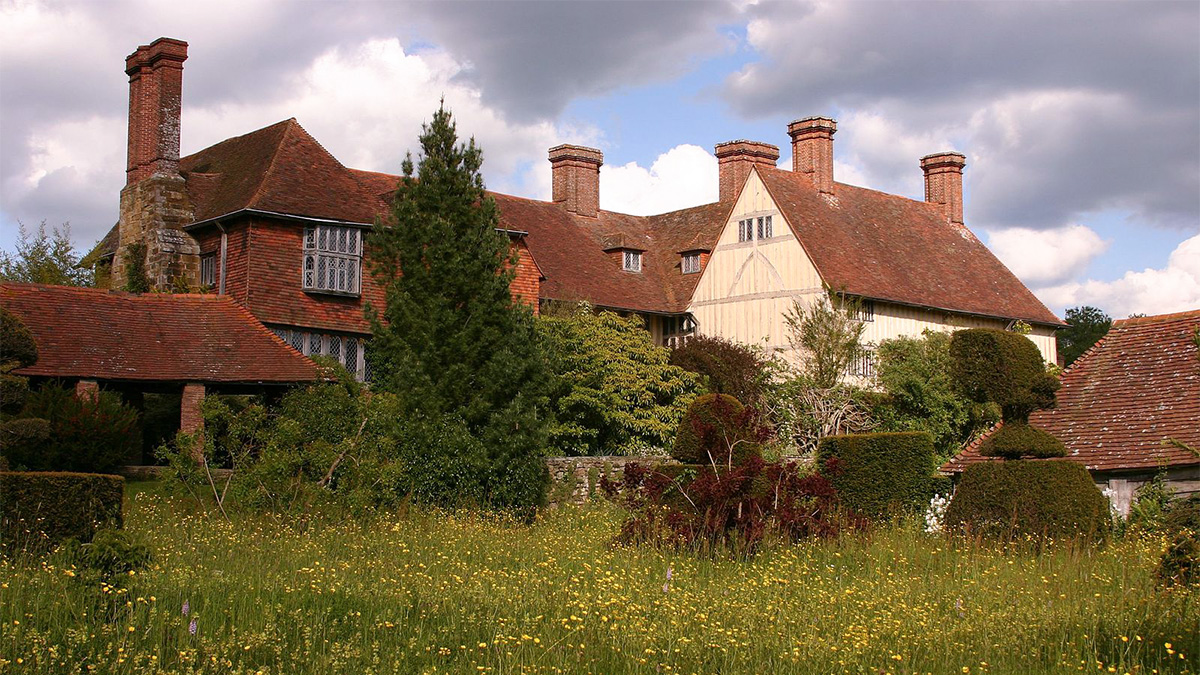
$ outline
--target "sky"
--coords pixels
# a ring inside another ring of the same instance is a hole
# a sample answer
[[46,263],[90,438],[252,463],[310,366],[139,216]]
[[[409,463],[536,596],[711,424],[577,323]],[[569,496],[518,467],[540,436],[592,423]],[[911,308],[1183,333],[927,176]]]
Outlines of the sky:
[[186,154],[293,116],[342,163],[355,168],[395,173],[442,97],[455,116],[461,136],[474,136],[484,151],[484,177],[489,189],[544,200],[551,194],[547,148],[568,141],[604,151],[600,200],[604,209],[647,215],[717,200],[716,143],[743,138],[779,145],[782,167],[791,167],[787,122],[814,114],[836,118],[835,180],[923,199],[920,156],[949,149],[965,153],[965,221],[1059,317],[1069,306],[1094,305],[1115,318],[1200,309],[1200,2],[582,2],[333,2],[260,0],[189,2],[0,0],[0,249],[14,250],[19,225],[69,225],[75,245],[86,252],[115,222],[124,179],[128,92],[123,57],[161,35],[190,42],[184,73],[182,152]]

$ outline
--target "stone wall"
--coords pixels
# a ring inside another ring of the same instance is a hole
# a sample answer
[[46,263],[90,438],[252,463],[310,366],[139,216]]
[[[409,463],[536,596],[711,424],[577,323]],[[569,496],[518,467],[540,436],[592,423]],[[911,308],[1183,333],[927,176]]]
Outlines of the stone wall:
[[629,463],[651,464],[674,463],[670,458],[654,456],[600,456],[598,457],[549,457],[546,461],[550,473],[551,481],[548,498],[550,507],[555,508],[564,504],[581,504],[593,499],[601,499],[600,478],[607,477],[613,481],[620,481],[623,475],[624,467]]

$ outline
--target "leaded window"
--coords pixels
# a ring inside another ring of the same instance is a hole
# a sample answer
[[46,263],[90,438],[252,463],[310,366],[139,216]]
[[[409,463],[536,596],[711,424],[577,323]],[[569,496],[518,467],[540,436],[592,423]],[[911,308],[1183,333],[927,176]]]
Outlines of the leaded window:
[[285,342],[306,356],[322,356],[332,358],[341,364],[360,381],[370,381],[370,370],[365,358],[365,343],[363,339],[355,336],[330,334],[283,327],[274,327],[270,328]]
[[302,285],[305,290],[358,295],[360,291],[362,248],[361,230],[355,228],[321,225],[307,228],[304,233],[304,250],[302,272]]
[[625,250],[623,257],[623,269],[627,271],[636,272],[640,272],[642,268],[642,253],[639,251]]
[[201,254],[200,262],[199,285],[204,286],[211,287],[216,285],[216,253]]
[[700,270],[700,253],[689,253],[682,256],[681,266],[683,274],[687,274],[698,273]]

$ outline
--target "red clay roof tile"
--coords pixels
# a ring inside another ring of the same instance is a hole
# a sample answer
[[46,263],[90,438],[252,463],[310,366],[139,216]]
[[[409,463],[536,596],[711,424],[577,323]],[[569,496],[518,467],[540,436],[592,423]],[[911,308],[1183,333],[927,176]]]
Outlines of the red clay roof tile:
[[288,346],[229,296],[190,294],[141,294],[34,284],[0,283],[0,304],[20,317],[32,333],[40,351],[37,363],[15,372],[20,375],[124,381],[225,383],[297,383],[319,379],[315,364]]

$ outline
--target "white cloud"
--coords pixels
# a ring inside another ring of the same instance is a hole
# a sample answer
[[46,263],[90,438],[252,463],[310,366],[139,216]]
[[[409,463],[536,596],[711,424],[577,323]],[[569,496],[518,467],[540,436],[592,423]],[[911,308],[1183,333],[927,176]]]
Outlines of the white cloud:
[[1088,265],[1094,258],[1108,249],[1110,242],[1106,242],[1094,231],[1083,225],[1075,224],[1047,230],[1036,230],[1025,228],[1011,228],[988,232],[988,245],[995,254],[1015,274],[1027,284],[1039,286],[1060,284],[1076,278],[1085,273]]
[[686,144],[677,146],[658,156],[649,169],[632,162],[622,166],[602,168],[600,179],[600,199],[603,208],[637,215],[652,215],[712,202],[718,200],[718,167],[716,157],[699,146]]
[[1068,283],[1038,290],[1036,294],[1051,306],[1062,307],[1089,305],[1098,307],[1114,317],[1120,318],[1134,313],[1159,314],[1200,309],[1200,234],[1182,242],[1170,255],[1166,267],[1161,269],[1146,269],[1140,272],[1129,271],[1119,279],[1110,282],[1092,280]]

